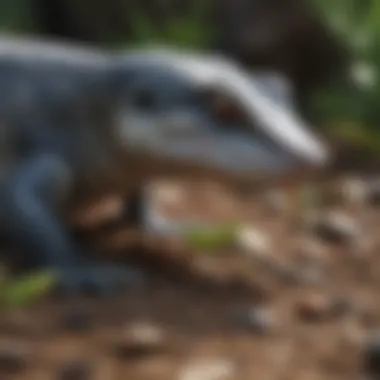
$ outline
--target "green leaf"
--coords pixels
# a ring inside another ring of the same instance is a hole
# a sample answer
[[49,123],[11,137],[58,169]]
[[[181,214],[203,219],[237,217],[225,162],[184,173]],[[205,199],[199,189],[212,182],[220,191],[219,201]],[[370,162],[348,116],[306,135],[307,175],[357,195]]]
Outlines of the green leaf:
[[198,250],[211,250],[226,247],[232,244],[236,241],[236,226],[228,225],[224,225],[212,228],[194,229],[187,232],[184,237],[187,244],[190,248]]
[[52,273],[42,272],[23,276],[19,278],[10,280],[3,285],[2,295],[0,296],[1,306],[6,308],[22,306],[43,296],[51,290],[55,283],[55,277]]

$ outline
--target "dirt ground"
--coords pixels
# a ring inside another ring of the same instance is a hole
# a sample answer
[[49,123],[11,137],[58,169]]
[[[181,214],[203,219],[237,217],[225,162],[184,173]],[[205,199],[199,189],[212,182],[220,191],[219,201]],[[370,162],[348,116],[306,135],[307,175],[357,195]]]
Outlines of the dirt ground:
[[[380,320],[378,296],[380,266],[378,252],[380,241],[380,187],[370,181],[359,182],[356,176],[354,180],[343,177],[315,187],[310,191],[272,189],[261,195],[235,195],[213,184],[194,185],[166,184],[155,194],[158,207],[166,215],[177,220],[195,217],[211,221],[238,221],[242,225],[239,241],[232,245],[210,251],[183,247],[179,241],[167,241],[167,248],[156,249],[155,243],[150,243],[150,249],[163,252],[150,262],[150,271],[146,283],[133,286],[124,293],[103,299],[84,297],[63,300],[52,297],[22,310],[5,311],[0,317],[0,379],[30,380],[65,379],[117,380],[122,379],[188,380],[261,379],[273,380],[362,379],[365,374],[363,354],[367,339],[377,328]],[[113,248],[125,244],[123,237],[126,233],[119,231],[118,237],[113,237]],[[123,250],[119,249],[118,257],[123,257]]]

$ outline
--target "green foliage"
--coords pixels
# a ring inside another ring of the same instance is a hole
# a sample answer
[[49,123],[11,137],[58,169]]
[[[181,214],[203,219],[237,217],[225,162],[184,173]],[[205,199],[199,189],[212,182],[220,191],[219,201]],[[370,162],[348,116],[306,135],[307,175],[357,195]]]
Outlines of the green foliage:
[[33,26],[32,13],[30,9],[31,4],[30,0],[1,0],[0,5],[0,32],[10,32],[17,33],[30,32],[33,30]]
[[0,308],[4,309],[24,306],[42,297],[51,290],[55,283],[55,277],[50,273],[42,272],[23,276],[18,278],[10,279],[4,278],[0,285]]
[[135,43],[140,46],[144,45],[159,44],[170,44],[188,48],[194,48],[201,49],[207,46],[213,35],[213,31],[206,19],[208,1],[204,0],[199,0],[192,3],[192,8],[187,14],[172,20],[165,28],[161,27],[157,27],[151,23],[144,13],[144,12],[137,8],[134,10],[132,19],[133,23],[132,28],[134,33]]
[[380,108],[378,104],[380,97],[380,2],[376,0],[316,0],[316,3],[333,29],[348,46],[353,57],[352,69],[350,73],[350,81],[343,83],[338,80],[330,90],[322,94],[318,94],[314,100],[315,113],[321,116],[323,120],[338,125],[345,124],[349,122],[367,130],[378,130],[380,123]]

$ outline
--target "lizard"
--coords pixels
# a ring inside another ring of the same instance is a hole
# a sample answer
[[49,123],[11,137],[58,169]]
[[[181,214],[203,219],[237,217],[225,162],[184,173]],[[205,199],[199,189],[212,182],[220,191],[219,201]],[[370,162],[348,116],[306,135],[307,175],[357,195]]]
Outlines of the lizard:
[[[212,177],[221,180],[247,181],[261,173],[280,174],[296,168],[320,166],[325,163],[327,153],[324,146],[304,126],[279,108],[272,113],[268,99],[255,90],[242,71],[221,57],[207,57],[201,54],[174,52],[169,49],[119,52],[115,54],[68,44],[47,41],[8,37],[0,40],[0,90],[3,101],[0,106],[1,132],[0,232],[7,243],[17,251],[30,267],[46,268],[57,272],[59,289],[69,293],[90,289],[101,293],[121,288],[141,277],[134,269],[92,260],[71,236],[64,222],[64,214],[84,199],[114,192],[133,193],[151,179],[170,176]],[[214,118],[205,105],[203,90],[213,85],[237,98],[244,106],[250,117],[259,115],[260,123],[253,123],[238,128],[232,123],[226,123]],[[264,135],[271,142],[268,146],[259,142]]]

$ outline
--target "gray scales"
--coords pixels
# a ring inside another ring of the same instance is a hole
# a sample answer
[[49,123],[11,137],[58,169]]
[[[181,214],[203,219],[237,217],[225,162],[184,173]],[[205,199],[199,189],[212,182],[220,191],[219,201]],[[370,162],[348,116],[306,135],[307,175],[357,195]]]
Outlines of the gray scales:
[[[325,163],[327,155],[324,147],[297,118],[290,105],[286,87],[273,77],[255,78],[222,57],[209,56],[163,48],[111,53],[52,41],[28,40],[9,36],[0,40],[0,101],[1,234],[5,242],[21,254],[28,266],[55,270],[59,275],[59,287],[66,292],[76,292],[89,288],[101,292],[113,291],[136,280],[139,274],[131,268],[91,261],[74,239],[64,221],[63,214],[81,200],[112,192],[130,194],[130,215],[136,222],[150,224],[140,216],[144,205],[141,189],[152,179],[175,176],[205,177],[244,183],[263,174],[271,176],[281,175],[297,168],[320,166]],[[217,119],[205,102],[205,90],[211,87],[234,99],[248,113],[244,123]]]

